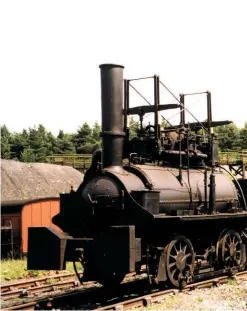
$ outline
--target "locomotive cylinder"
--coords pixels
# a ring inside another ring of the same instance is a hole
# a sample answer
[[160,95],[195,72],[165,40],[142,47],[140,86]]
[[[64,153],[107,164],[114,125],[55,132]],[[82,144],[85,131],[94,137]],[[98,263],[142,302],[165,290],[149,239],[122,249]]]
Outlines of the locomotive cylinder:
[[122,166],[123,149],[125,132],[124,134],[123,129],[123,71],[124,67],[120,65],[110,64],[103,64],[99,66],[101,70],[101,90],[102,112],[102,131],[101,135],[102,139],[102,167],[103,169],[108,167],[117,168]]

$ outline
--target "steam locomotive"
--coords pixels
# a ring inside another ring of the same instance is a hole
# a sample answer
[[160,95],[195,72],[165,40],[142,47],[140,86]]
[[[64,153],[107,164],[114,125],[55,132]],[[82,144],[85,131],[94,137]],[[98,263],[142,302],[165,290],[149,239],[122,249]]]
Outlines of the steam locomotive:
[[[177,287],[203,278],[240,271],[246,269],[247,225],[247,179],[237,179],[219,165],[216,136],[213,132],[213,127],[230,123],[230,121],[212,121],[211,95],[209,91],[205,92],[207,100],[207,121],[188,123],[185,119],[185,94],[181,94],[176,104],[160,105],[160,81],[158,76],[154,76],[154,104],[135,107],[130,107],[129,100],[130,80],[123,80],[123,66],[103,63],[100,67],[101,76],[102,118],[102,149],[94,153],[91,166],[85,174],[84,180],[77,190],[60,196],[60,213],[53,218],[53,222],[61,231],[48,227],[29,228],[28,245],[28,269],[59,270],[65,269],[66,261],[72,261],[76,271],[76,262],[81,262],[84,272],[80,282],[94,280],[106,286],[114,286],[120,283],[128,273],[146,273],[150,283],[167,284]],[[160,113],[169,109],[179,109],[180,121],[179,125],[161,127]],[[139,115],[140,125],[134,138],[130,139],[129,121],[130,115]],[[143,116],[148,113],[154,113],[154,125],[143,126]]]

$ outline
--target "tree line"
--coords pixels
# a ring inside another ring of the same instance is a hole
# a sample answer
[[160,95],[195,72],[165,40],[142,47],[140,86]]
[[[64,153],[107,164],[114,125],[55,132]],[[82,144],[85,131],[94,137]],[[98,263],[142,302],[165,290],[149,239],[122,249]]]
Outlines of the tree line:
[[92,128],[86,122],[79,127],[76,133],[71,134],[65,133],[61,129],[56,137],[41,124],[28,129],[25,129],[21,132],[17,132],[11,133],[8,129],[6,125],[1,126],[1,158],[18,160],[24,162],[47,162],[47,156],[54,154],[90,154],[99,148],[101,143],[100,138],[100,126],[96,121]]
[[[25,129],[21,132],[17,132],[11,133],[8,129],[6,125],[1,126],[1,158],[6,159],[13,159],[25,162],[47,162],[47,156],[54,154],[91,154],[97,149],[101,148],[100,132],[101,128],[98,122],[95,122],[91,128],[88,123],[84,122],[78,129],[76,133],[68,134],[61,129],[56,137],[41,124],[36,127]],[[215,128],[215,133],[217,133],[220,151],[238,150],[247,149],[247,122],[245,122],[245,126],[242,128],[238,128],[235,124],[231,124]],[[133,138],[135,131],[138,127],[138,123],[131,117],[130,124],[130,134]]]

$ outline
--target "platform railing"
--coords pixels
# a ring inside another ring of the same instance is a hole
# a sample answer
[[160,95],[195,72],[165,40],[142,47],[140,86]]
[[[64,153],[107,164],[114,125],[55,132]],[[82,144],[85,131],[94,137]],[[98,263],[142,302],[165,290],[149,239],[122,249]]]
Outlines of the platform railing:
[[[83,171],[86,170],[90,167],[92,159],[92,154],[53,154],[52,156],[48,156],[47,158],[48,162],[54,164],[71,166],[75,168]],[[247,150],[244,150],[239,152],[237,151],[220,152],[219,155],[219,163],[222,165],[237,165],[246,164],[247,166]]]
[[52,164],[55,164],[67,166],[71,166],[79,170],[83,170],[82,171],[86,170],[90,167],[92,159],[92,154],[53,154],[52,156],[48,156],[47,159],[48,162]]
[[221,165],[236,165],[247,164],[247,150],[243,150],[239,152],[235,151],[221,152],[219,154],[219,161]]

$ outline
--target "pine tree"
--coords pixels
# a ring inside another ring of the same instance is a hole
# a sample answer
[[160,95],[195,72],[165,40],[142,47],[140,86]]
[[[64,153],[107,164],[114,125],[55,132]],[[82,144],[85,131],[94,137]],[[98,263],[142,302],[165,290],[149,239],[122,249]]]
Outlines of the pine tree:
[[56,152],[53,153],[62,154],[75,154],[76,152],[75,147],[72,142],[71,139],[72,139],[71,135],[67,134],[63,134],[65,133],[61,130],[60,130],[56,140]]
[[[76,134],[73,136],[72,141],[78,154],[86,153],[85,150],[84,146],[89,144],[93,144],[92,137],[92,130],[88,124],[89,123],[84,123],[78,130]],[[88,151],[88,148],[87,149]]]
[[55,136],[50,132],[47,132],[45,135],[45,143],[47,151],[46,150],[46,155],[49,156],[55,153],[57,144],[57,140]]
[[92,138],[93,138],[95,142],[99,142],[100,141],[100,137],[101,127],[98,122],[95,122],[93,126],[92,133]]
[[230,124],[228,125],[216,127],[214,132],[218,134],[219,148],[223,151],[225,151],[238,148],[240,147],[240,132],[238,127],[234,124]]
[[38,129],[35,127],[30,129],[29,132],[29,144],[35,155],[35,161],[38,162],[47,162],[46,158],[48,154],[47,142],[46,137],[46,131],[43,125],[39,125],[38,128]]
[[2,125],[4,126],[1,126],[1,158],[6,159],[10,159],[11,157],[10,148],[10,144],[11,134],[7,128],[6,125]]
[[21,154],[21,161],[24,162],[35,162],[35,154],[33,150],[33,148],[32,150],[29,146],[28,148],[25,148]]
[[245,122],[245,124],[244,128],[241,129],[240,132],[241,148],[243,149],[247,149],[247,122]]
[[11,159],[20,160],[21,160],[21,155],[25,148],[26,146],[27,148],[27,143],[24,139],[22,135],[22,133],[13,133],[10,140],[10,145]]

